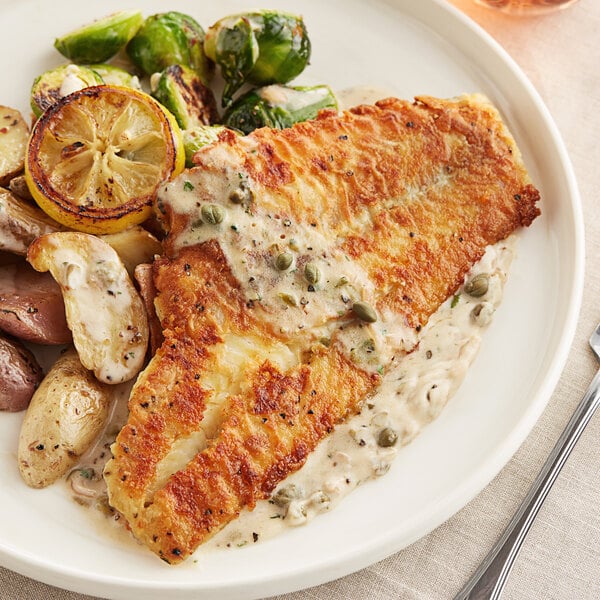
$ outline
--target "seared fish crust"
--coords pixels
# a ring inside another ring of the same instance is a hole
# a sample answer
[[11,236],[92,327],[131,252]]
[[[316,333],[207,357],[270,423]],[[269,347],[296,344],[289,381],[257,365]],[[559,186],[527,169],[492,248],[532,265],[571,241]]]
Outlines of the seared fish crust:
[[157,310],[165,340],[135,385],[129,402],[130,416],[112,448],[114,457],[104,470],[111,504],[124,515],[134,535],[165,561],[178,563],[245,509],[266,498],[285,477],[302,466],[310,452],[342,420],[361,409],[362,402],[376,391],[387,365],[415,347],[420,329],[444,300],[454,293],[486,248],[537,217],[539,194],[530,181],[517,148],[495,109],[482,96],[464,96],[450,101],[421,96],[413,103],[392,98],[343,113],[323,112],[318,119],[282,131],[263,129],[241,138],[229,132],[195,156],[196,167],[168,185],[158,199],[170,230],[164,254],[153,266]]

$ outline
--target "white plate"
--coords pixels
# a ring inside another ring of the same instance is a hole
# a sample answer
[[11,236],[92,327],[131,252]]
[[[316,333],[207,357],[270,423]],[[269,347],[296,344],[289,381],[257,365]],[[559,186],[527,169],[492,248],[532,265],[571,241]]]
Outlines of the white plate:
[[[401,97],[427,94],[445,97],[464,92],[483,91],[496,103],[511,127],[535,182],[541,187],[543,216],[522,236],[504,300],[466,382],[439,418],[399,455],[389,474],[356,490],[336,510],[275,539],[240,549],[220,551],[179,567],[168,567],[141,547],[116,541],[98,527],[55,486],[41,491],[30,490],[20,481],[15,456],[20,416],[0,414],[0,562],[6,567],[51,584],[90,594],[126,599],[193,598],[250,599],[314,585],[343,575],[374,562],[420,538],[460,509],[493,478],[522,442],[542,412],[563,367],[575,327],[583,281],[583,225],[574,176],[559,135],[539,97],[515,65],[491,39],[451,7],[439,1],[271,0],[264,5],[303,13],[314,45],[312,63],[299,82],[331,84],[336,90],[364,83],[391,90]],[[73,0],[3,0],[0,5],[3,34],[0,38],[0,62],[3,82],[0,103],[19,107],[28,115],[28,91],[34,76],[62,61],[51,45],[54,37],[119,8],[139,6],[146,15],[167,10],[166,3],[159,0],[106,0],[98,4]],[[256,8],[260,3],[235,0],[194,3],[170,0],[168,10],[188,12],[205,26],[231,12]]]

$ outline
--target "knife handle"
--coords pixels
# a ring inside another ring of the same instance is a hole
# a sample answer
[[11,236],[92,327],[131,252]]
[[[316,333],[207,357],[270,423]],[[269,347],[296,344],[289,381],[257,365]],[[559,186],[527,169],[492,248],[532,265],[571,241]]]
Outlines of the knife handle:
[[595,376],[526,496],[502,535],[461,591],[455,596],[454,600],[498,600],[501,594],[516,557],[527,534],[540,508],[564,464],[589,421],[600,403],[600,369]]

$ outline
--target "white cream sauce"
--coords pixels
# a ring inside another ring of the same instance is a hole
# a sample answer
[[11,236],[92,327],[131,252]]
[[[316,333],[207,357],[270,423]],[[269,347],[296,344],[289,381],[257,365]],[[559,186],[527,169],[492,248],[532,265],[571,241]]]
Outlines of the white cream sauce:
[[[466,277],[466,282],[479,273],[490,275],[488,293],[479,297],[470,296],[462,288],[442,305],[422,330],[418,347],[389,370],[384,377],[382,386],[363,408],[362,412],[339,426],[321,442],[301,469],[287,478],[275,491],[271,500],[259,502],[253,511],[243,511],[239,518],[221,531],[198,551],[204,552],[223,547],[239,547],[254,542],[257,534],[259,539],[267,539],[291,527],[305,524],[319,513],[330,510],[358,485],[386,473],[400,448],[412,441],[425,426],[437,417],[461,384],[479,348],[481,337],[502,297],[503,287],[514,252],[515,238],[511,238],[488,248],[483,258]],[[398,440],[391,445],[379,445],[392,442],[396,435]]]
[[[483,296],[473,297],[461,289],[438,309],[421,332],[418,347],[395,365],[384,376],[382,386],[363,408],[362,412],[339,426],[321,442],[300,470],[286,478],[274,492],[272,499],[259,502],[253,511],[244,510],[236,521],[231,523],[198,550],[197,554],[214,551],[221,548],[236,548],[275,536],[288,528],[305,524],[320,513],[330,510],[358,485],[387,473],[400,448],[413,440],[426,425],[436,418],[460,385],[477,353],[482,336],[502,298],[503,288],[514,253],[517,238],[513,237],[488,248],[486,253],[464,280],[468,282],[478,274],[489,274],[489,289]],[[97,508],[118,522],[120,517],[107,505],[106,488],[100,475],[110,455],[110,445],[127,418],[127,385],[119,386],[120,400],[114,403],[113,413],[104,433],[81,461],[68,480],[74,494],[80,503]],[[127,541],[118,528],[112,532],[122,541]]]
[[[462,288],[439,308],[418,336],[395,323],[393,315],[380,315],[377,323],[366,328],[375,342],[377,359],[364,367],[377,369],[391,359],[385,348],[416,349],[388,368],[380,388],[358,414],[339,426],[317,446],[303,467],[280,484],[271,499],[259,502],[253,511],[247,510],[199,549],[197,555],[220,548],[237,548],[279,534],[288,528],[304,524],[320,513],[331,509],[358,485],[387,473],[399,449],[410,442],[430,422],[436,418],[460,385],[479,348],[481,337],[501,299],[504,284],[514,251],[515,237],[487,248],[486,254],[467,276],[465,282],[482,273],[489,275],[489,288],[483,296],[473,297]],[[291,341],[305,328],[315,337],[329,337],[332,323],[340,324],[340,315],[348,312],[348,305],[358,300],[370,300],[376,291],[361,269],[338,254],[324,234],[309,225],[293,223],[283,215],[262,213],[244,203],[234,206],[227,200],[232,192],[250,184],[239,165],[229,164],[225,178],[221,170],[209,185],[189,173],[183,188],[163,195],[176,212],[201,215],[201,204],[217,205],[223,209],[220,222],[212,223],[199,217],[180,241],[181,246],[196,244],[217,235],[234,274],[244,286],[248,301],[259,303],[281,334],[288,334]],[[126,419],[126,409],[116,412],[104,438],[82,463],[81,468],[101,473],[113,435]],[[71,478],[71,484],[83,503],[106,507],[106,494],[102,481],[78,473]],[[338,93],[340,108],[376,101],[391,95],[378,88],[358,87]],[[315,289],[322,293],[309,292],[304,269],[309,261],[321,272]],[[339,342],[353,348],[363,332],[360,327],[350,326]],[[292,255],[292,264],[283,273],[274,266],[278,256],[284,252]],[[189,191],[203,189],[201,203],[190,206]]]

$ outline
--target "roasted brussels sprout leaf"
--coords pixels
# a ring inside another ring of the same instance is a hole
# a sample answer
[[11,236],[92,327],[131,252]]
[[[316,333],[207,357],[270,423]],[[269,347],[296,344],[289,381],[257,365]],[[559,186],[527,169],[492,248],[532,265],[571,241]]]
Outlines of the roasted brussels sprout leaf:
[[141,90],[141,85],[139,79],[136,75],[133,75],[124,69],[111,64],[101,63],[88,65],[90,69],[91,69],[97,73],[105,84],[110,85],[116,85],[134,88],[135,89]]
[[212,66],[204,54],[204,29],[191,17],[179,12],[172,11],[153,15],[147,18],[140,29],[126,47],[127,54],[136,67],[148,76],[161,71],[174,64],[184,65],[195,70],[204,83],[208,82],[212,74]]
[[203,126],[201,125],[190,129],[183,130],[183,136],[186,159],[186,167],[190,168],[194,166],[193,157],[196,152],[201,148],[217,140],[220,132],[228,129],[222,125]]
[[320,110],[327,108],[337,108],[337,101],[331,89],[325,85],[309,87],[291,87],[279,85],[272,85],[253,90],[237,99],[226,112],[223,118],[223,123],[229,127],[239,130],[246,134],[260,127],[269,127],[281,129],[291,126],[295,123],[315,118]]
[[222,100],[223,107],[231,103],[233,96],[245,82],[260,86],[275,83],[287,83],[300,74],[308,64],[311,50],[311,44],[302,18],[288,13],[269,10],[263,10],[224,17],[207,30],[204,48],[208,57],[218,65],[225,82]]
[[30,105],[36,117],[41,116],[44,111],[63,97],[75,91],[91,86],[99,85],[104,83],[100,75],[94,70],[88,67],[71,64],[65,64],[45,72],[35,79],[31,91]]
[[111,58],[121,50],[135,34],[144,21],[140,10],[128,10],[114,13],[75,30],[55,40],[54,46],[64,56],[76,63],[83,64],[103,62]]
[[179,125],[183,130],[211,124],[218,119],[216,103],[212,90],[206,86],[196,72],[192,68],[181,65],[171,65],[160,74],[153,87],[152,95],[174,115]]

